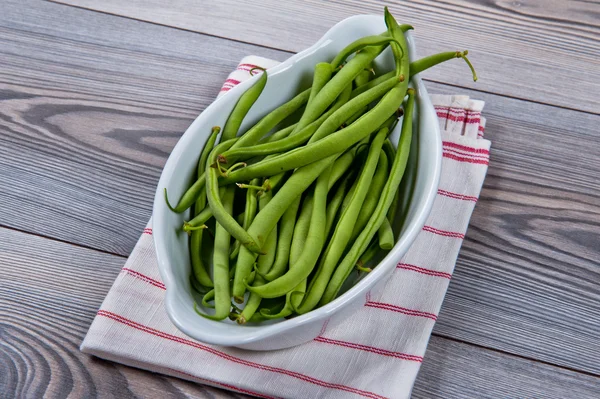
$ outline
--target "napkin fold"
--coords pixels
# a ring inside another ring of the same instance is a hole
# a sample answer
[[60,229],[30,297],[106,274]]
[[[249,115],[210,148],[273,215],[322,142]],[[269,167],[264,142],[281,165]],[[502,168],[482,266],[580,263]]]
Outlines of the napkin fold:
[[[170,322],[163,304],[165,287],[160,278],[152,237],[152,220],[148,224],[101,306],[81,346],[83,352],[123,364],[263,398],[408,398],[425,354],[428,341],[442,304],[467,227],[485,177],[489,160],[490,141],[483,139],[485,120],[481,115],[484,103],[465,96],[432,95],[442,132],[443,148],[442,172],[438,193],[428,220],[408,252],[398,263],[384,290],[378,296],[372,296],[365,305],[342,324],[324,329],[314,341],[292,348],[266,352],[257,352],[205,344],[187,337]],[[277,61],[251,56],[243,59],[237,69],[226,80],[219,95],[223,95],[238,83],[250,77],[249,70],[257,66],[267,68],[276,65]]]

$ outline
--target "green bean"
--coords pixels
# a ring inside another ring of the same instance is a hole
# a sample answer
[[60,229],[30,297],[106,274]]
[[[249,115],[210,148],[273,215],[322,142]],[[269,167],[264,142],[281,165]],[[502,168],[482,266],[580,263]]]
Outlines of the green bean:
[[266,281],[271,281],[282,275],[287,268],[290,256],[290,248],[295,228],[296,220],[301,198],[299,196],[284,213],[279,223],[279,236],[277,242],[276,258],[271,270],[266,274],[262,276]]
[[[399,150],[396,155],[390,174],[376,208],[366,226],[336,269],[319,302],[319,306],[326,304],[334,298],[351,271],[359,257],[364,251],[383,221],[390,206],[405,169],[412,136],[412,117],[414,106],[414,89],[408,89],[409,96],[406,104],[403,121],[402,132],[399,145]],[[392,36],[397,38],[400,45],[399,51],[394,52],[395,57],[401,57],[397,62],[400,76],[407,74],[410,66],[406,49],[406,41],[403,33],[399,31],[397,23],[386,8],[385,15],[386,24]],[[403,83],[407,84],[409,79],[405,79]],[[391,183],[394,183],[392,188]]]
[[[345,104],[321,125],[317,131],[309,141],[309,145],[335,135],[344,137],[349,135],[357,126],[353,126],[359,121],[358,128],[367,128],[365,120],[374,120],[373,113],[377,114],[377,109],[379,112],[382,104],[386,105],[397,104],[397,101],[383,101],[383,98],[373,109],[362,116],[353,124],[351,130],[349,126],[329,136],[333,132],[354,116],[358,109],[364,107],[383,96],[386,97],[394,97],[387,95],[397,86],[404,86],[400,78],[393,77],[379,85],[348,102]],[[378,129],[381,120],[386,120],[380,113],[379,123],[369,127],[368,133],[363,133],[361,139],[369,135]],[[387,117],[394,112],[386,113]]]
[[243,223],[245,216],[245,212],[243,212],[241,213],[236,216],[236,220],[239,224],[243,224]]
[[349,204],[342,214],[336,226],[332,237],[320,261],[316,274],[312,280],[307,293],[301,305],[295,310],[301,314],[311,311],[318,302],[322,295],[332,274],[348,243],[359,212],[369,189],[369,186],[375,172],[378,162],[381,149],[388,132],[388,128],[382,128],[376,135],[370,146],[368,156],[355,185],[355,189]]
[[293,130],[297,124],[293,124],[285,128],[279,130],[271,135],[264,137],[260,140],[259,140],[257,144],[260,144],[271,143],[282,139],[288,137]]
[[313,193],[309,193],[304,199],[298,218],[295,225],[290,251],[289,262],[290,265],[295,264],[301,255],[304,247],[310,226],[313,207]]
[[395,157],[396,151],[394,147],[389,138],[387,138],[384,143],[383,148],[385,152],[388,159],[389,160],[393,160]]
[[[246,194],[244,217],[242,223],[242,227],[246,230],[250,225],[256,214],[257,210],[257,189],[253,188],[248,188]],[[240,245],[241,245],[239,240],[236,240],[234,244],[234,248],[230,255],[230,259],[236,258],[239,252]],[[259,178],[251,180],[250,184],[256,186],[261,182]]]
[[371,63],[366,69],[360,72],[358,76],[354,79],[355,87],[359,87],[369,82],[369,81],[371,77],[374,72],[372,68]]
[[[384,9],[384,17],[388,32],[391,37],[395,37],[402,36],[404,39],[404,33],[400,31],[400,29],[397,23],[386,6]],[[404,48],[401,43],[396,42],[390,44],[394,57],[396,65],[396,74],[400,76],[401,64],[401,60],[408,57],[404,55]]]
[[[318,157],[310,164],[297,169],[279,190],[267,207],[258,214],[247,232],[255,241],[262,242],[289,206],[316,178],[348,148],[375,130],[372,126],[377,126],[386,118],[397,110],[405,95],[407,82],[399,82],[384,96],[374,108],[350,126],[342,130],[346,134],[336,140],[326,141],[334,134],[312,145],[303,148],[315,147],[320,143],[325,142],[338,151],[328,156]],[[242,247],[239,254],[234,281],[233,292],[235,302],[242,301],[245,291],[245,281],[251,273],[252,265],[257,254]],[[357,110],[348,108],[347,113],[349,117]],[[335,112],[340,112],[348,103]],[[282,172],[277,170],[270,175]],[[370,95],[367,91],[363,96]],[[334,118],[334,113],[330,118]]]
[[[185,193],[177,207],[182,207],[181,213],[188,208],[197,197],[199,195],[198,190],[202,190],[204,187],[205,179],[205,175],[201,175],[190,189]],[[386,86],[381,86],[375,88],[359,100],[359,104],[366,103],[370,103],[381,95],[382,95],[386,88]],[[236,172],[232,172],[229,178],[224,179],[223,184],[231,183],[236,177]],[[277,174],[279,170],[275,170],[272,172],[255,177],[264,177]],[[342,101],[346,98],[345,90],[348,90],[348,86],[341,95]],[[237,173],[250,168],[253,166],[261,164],[259,163],[237,171]],[[246,179],[242,177],[237,181],[244,180],[250,180],[251,178]],[[346,113],[342,114],[342,118],[346,115],[350,116],[346,110]],[[231,148],[236,148],[236,143],[234,143]],[[341,108],[336,110],[334,114],[342,109]],[[270,159],[277,159],[278,155]],[[295,169],[293,167],[285,170]],[[336,101],[336,105],[340,102]],[[240,140],[245,137],[244,135]],[[166,190],[165,192],[165,198],[166,196]]]
[[[229,270],[229,262],[230,236],[229,232],[220,224],[216,222],[215,231],[215,237],[213,257],[213,273],[214,285],[215,315],[207,315],[197,311],[201,316],[214,320],[223,320],[229,316],[231,305],[230,299]],[[223,210],[229,214],[233,211],[233,202],[235,191],[235,187],[230,187],[225,192],[223,199]]]
[[[343,214],[345,210],[348,206],[354,194],[358,181],[355,180],[348,191],[341,204],[340,214]],[[356,155],[359,155],[366,150],[364,149],[368,147],[369,137],[365,137],[362,141],[355,145],[356,151]],[[389,120],[393,118],[392,115],[381,127],[387,127]]]
[[186,210],[196,201],[195,211],[197,215],[205,206],[205,200],[204,196],[198,196],[202,193],[203,183],[200,187],[197,183],[201,176],[203,176],[206,160],[216,141],[218,135],[220,131],[220,127],[214,125],[201,153],[197,166],[197,180],[184,194],[176,207],[172,207],[169,202],[166,187],[164,190],[164,195],[167,205],[173,212],[180,213],[184,212]]
[[[222,184],[228,184],[238,181],[247,180],[257,177],[271,176],[284,171],[301,167],[339,152],[342,152],[377,129],[382,120],[388,117],[397,110],[405,94],[407,82],[397,82],[397,78],[393,78],[388,81],[366,92],[345,104],[332,114],[319,128],[309,141],[308,145],[292,150],[286,153],[244,168],[235,171],[222,180]],[[387,92],[377,105],[351,125],[337,132],[333,133],[344,121],[355,113],[357,109],[373,101],[387,91]]]
[[209,287],[213,287],[213,283],[208,272],[204,263],[201,258],[200,253],[202,245],[203,231],[202,229],[191,232],[190,243],[190,257],[192,269],[192,273],[197,282],[204,286]]
[[340,215],[343,214],[348,207],[352,199],[358,183],[358,179],[357,181],[356,179],[350,187],[347,193],[342,202],[341,206]]
[[174,208],[170,205],[166,188],[164,188],[164,197],[168,207],[172,211],[176,213],[181,213],[190,208],[201,194],[205,186],[205,174],[201,175],[183,195],[180,199],[178,204]]
[[468,53],[468,49],[463,51],[456,51],[444,52],[425,57],[415,61],[410,64],[410,77],[443,62],[456,58],[462,58],[466,62],[470,69],[472,73],[474,82],[478,80],[475,70],[470,62],[467,57]]
[[[264,299],[261,301],[260,308],[248,321],[250,323],[255,323],[265,321],[273,318],[268,316],[279,313],[285,306],[285,300],[284,296],[279,298],[274,298]],[[266,313],[267,317],[264,316]]]
[[360,257],[356,264],[356,267],[359,271],[370,272],[372,268],[365,267],[375,256],[380,250],[377,240],[373,240],[364,253]]
[[307,102],[311,92],[310,88],[297,95],[289,101],[280,106],[265,116],[255,125],[240,137],[239,141],[235,144],[233,148],[239,148],[254,145],[278,124],[295,112]]
[[[344,197],[345,191],[352,175],[346,173],[350,167],[358,149],[362,143],[368,143],[368,138],[362,141],[346,152],[335,161],[330,172],[330,179],[328,183],[328,191],[332,188],[339,178],[346,174],[346,176],[341,184],[345,187],[337,190],[327,208],[327,213],[325,235],[328,236],[336,213]],[[307,234],[312,210],[312,195],[308,195],[303,205],[302,212],[298,220],[297,224],[303,225],[297,233],[295,230],[294,235],[305,238]],[[299,256],[302,247],[298,242],[297,247],[298,251],[296,256]],[[290,254],[290,261],[296,258]],[[329,215],[333,213],[331,217]]]
[[351,166],[353,162],[356,152],[357,144],[349,150],[343,153],[335,162],[332,169],[329,185],[329,189],[331,189],[339,179],[343,177]]
[[328,63],[323,62],[321,63],[317,63],[315,66],[312,85],[313,90],[311,92],[307,105],[307,107],[313,103],[315,98],[331,78],[333,73],[334,67]]
[[[218,135],[220,131],[220,127],[214,126],[211,131],[211,134],[205,144],[198,161],[197,166],[197,176],[200,176],[204,173],[207,159],[216,142]],[[195,207],[195,215],[197,215],[205,208],[206,204],[206,197],[202,195],[196,200]]]
[[222,135],[222,141],[226,141],[235,138],[237,135],[242,122],[249,110],[256,101],[262,92],[267,82],[267,74],[265,70],[255,84],[243,93],[234,107],[224,127]]
[[[248,147],[243,147],[233,148],[222,154],[222,158],[230,162],[234,162],[240,159],[244,160],[259,155],[268,155],[283,152],[297,147],[305,143],[328,117],[346,102],[349,97],[350,92],[342,93],[332,108],[316,120],[300,130],[291,132],[292,134],[286,138],[273,142],[260,144]],[[313,83],[308,102],[309,106],[315,96],[327,82],[331,78],[332,70],[331,65],[327,63],[320,63],[316,65]]]
[[[312,194],[305,199],[300,216],[296,223],[296,217],[300,202],[299,196],[284,214],[280,223],[280,238],[278,242],[277,258],[272,269],[267,275],[263,276],[267,281],[271,281],[283,274],[288,263],[298,258],[301,251],[299,237],[302,237],[302,244],[305,239],[308,232],[312,210]],[[356,152],[357,146],[355,146],[337,159],[332,166],[328,188],[329,191],[339,178],[346,173],[350,166]],[[332,212],[334,217],[339,207],[337,197],[340,197],[339,201],[340,203],[351,174],[348,174],[342,184],[343,188],[337,190],[332,200],[328,205],[327,210],[326,236],[328,235],[333,221],[328,215]],[[295,247],[298,250],[292,255],[290,245],[293,237],[298,237]],[[285,231],[289,232],[289,236],[284,235],[284,225]],[[280,245],[284,247],[280,251]],[[334,177],[334,170],[336,174]]]
[[368,138],[365,138],[358,143],[354,146],[342,154],[335,162],[332,168],[330,176],[329,189],[344,175],[345,175],[348,170],[352,164],[358,151],[364,144],[368,143]]
[[[391,42],[396,40],[394,38],[377,35],[363,37],[351,43],[343,49],[338,54],[332,61],[331,65],[333,69],[338,68],[351,54],[356,53],[365,48],[371,46],[379,46],[386,45]],[[370,65],[370,61],[365,67],[365,68]]]
[[365,84],[361,86],[354,89],[351,94],[351,98],[354,98],[363,93],[396,76],[396,71],[391,71],[387,73],[379,76]]
[[315,187],[312,204],[312,211],[308,233],[301,254],[295,262],[290,259],[290,268],[284,275],[272,281],[260,286],[249,286],[247,287],[252,293],[264,298],[272,298],[281,296],[293,290],[302,290],[304,282],[314,268],[316,264],[325,242],[325,228],[323,221],[326,217],[326,213],[328,186],[330,175],[331,165],[319,176]]
[[353,242],[364,227],[368,221],[377,204],[378,199],[384,186],[388,176],[388,159],[385,152],[381,150],[377,167],[370,184],[368,191],[369,195],[365,198],[359,213],[358,214],[351,236],[350,241]]
[[287,151],[298,147],[307,142],[314,134],[317,130],[327,119],[332,114],[343,105],[350,95],[349,89],[344,96],[344,92],[340,96],[340,101],[336,101],[330,110],[325,113],[315,121],[296,133],[287,137],[273,142],[254,145],[249,147],[233,148],[225,152],[221,155],[223,159],[230,163],[240,160],[246,160],[255,156],[264,156]]
[[401,26],[397,23],[395,19],[386,6],[384,9],[384,18],[389,34],[397,41],[391,43],[392,52],[393,52],[396,63],[396,74],[401,77],[404,77],[407,85],[410,76],[409,74],[410,70],[410,61],[408,55],[408,48],[405,36],[405,31],[403,31]]
[[219,196],[219,190],[218,173],[217,169],[209,166],[217,162],[217,155],[234,144],[237,138],[218,144],[211,152],[207,164],[207,171],[206,175],[208,179],[206,186],[206,192],[209,204],[213,214],[218,223],[224,228],[243,245],[253,252],[257,253],[261,252],[260,246],[237,222],[230,213],[225,210],[223,205]]
[[395,194],[389,209],[387,216],[388,220],[389,220],[393,231],[393,227],[396,219],[396,214],[399,207],[400,193],[400,188],[402,187],[398,187]]
[[[400,193],[400,187],[398,187],[395,194],[387,214],[387,218],[389,226],[392,231],[392,241],[395,242],[395,236],[393,230],[393,224],[395,220],[395,216],[398,208],[398,204]],[[387,157],[391,160],[395,158],[396,151],[393,146],[390,140],[388,138],[384,144],[383,148],[386,153]],[[388,231],[385,221],[378,232],[379,242],[389,240],[389,229]],[[386,239],[384,237],[387,235]]]
[[[316,126],[320,126],[329,116],[343,105],[349,98],[352,86],[348,85],[337,98],[331,109],[314,122]],[[285,173],[279,173],[270,178],[273,189],[276,189],[285,177]],[[324,82],[319,79],[315,79],[315,85],[310,93],[316,93],[319,88]],[[302,132],[292,132],[290,136],[300,135]],[[270,155],[265,158],[265,161],[275,157],[274,155]]]
[[194,277],[195,276],[190,275],[190,282],[191,288],[199,294],[203,295],[207,292],[209,291],[208,287],[203,287],[205,286],[200,285]]
[[313,102],[307,107],[296,127],[295,130],[300,130],[318,118],[333,102],[344,89],[347,85],[351,84],[354,78],[370,63],[376,58],[383,49],[383,46],[374,46],[366,48],[354,57],[340,70],[332,78],[315,97]]
[[321,305],[328,303],[336,296],[343,283],[347,278],[359,257],[364,251],[382,223],[390,206],[397,188],[401,181],[406,167],[413,133],[412,128],[412,120],[414,105],[414,90],[409,88],[408,93],[409,96],[405,108],[405,115],[403,119],[402,130],[397,153],[393,163],[389,178],[384,187],[383,191],[376,208],[367,225],[356,240],[342,261],[338,266],[327,287],[319,303]]
[[[289,292],[285,296],[285,300],[283,308],[276,313],[267,309],[260,311],[261,316],[266,320],[277,319],[284,318],[290,316],[294,311],[295,306],[300,306],[296,303],[299,301],[301,302],[302,296],[306,289],[306,279],[301,282]],[[262,300],[268,300],[273,298],[265,298]]]
[[[204,263],[200,255],[203,237],[203,229],[196,229],[191,231],[190,244],[190,257],[193,275],[198,282],[204,286],[209,287],[213,287],[213,283],[208,272],[207,267]],[[210,152],[214,146],[220,130],[219,126],[214,126],[212,131],[201,153],[197,166],[197,175],[199,176],[204,173],[206,162]],[[206,205],[206,196],[201,194],[196,201],[194,208],[195,217],[201,214]],[[205,224],[208,219],[207,218],[195,226],[201,226]],[[210,216],[213,216],[211,211]],[[186,225],[184,225],[184,231]],[[211,209],[207,207],[206,209]]]
[[292,294],[291,292],[286,294],[285,298],[284,306],[280,310],[275,313],[267,309],[261,309],[259,313],[255,313],[253,317],[259,314],[263,320],[281,319],[289,316],[293,313],[294,309],[291,303]]
[[[264,244],[265,254],[259,255],[257,263],[258,269],[262,274],[266,274],[271,268],[274,263],[277,245],[277,240],[278,236],[277,231],[277,227],[276,224],[269,234],[267,239]],[[260,197],[259,201],[261,211],[267,205],[272,198],[272,192],[264,192]]]
[[192,219],[189,221],[184,223],[183,230],[187,232],[196,230],[206,223],[213,215],[211,207],[206,207]]
[[347,187],[353,176],[352,174],[348,174],[342,181],[336,190],[333,196],[327,205],[326,216],[325,237],[328,237],[333,225],[338,211],[345,196]]
[[359,118],[368,110],[368,106],[366,106],[361,108],[354,114],[345,122],[345,125],[349,125],[351,124]]
[[382,249],[388,250],[392,249],[395,243],[394,234],[390,222],[386,216],[383,221],[378,231],[378,237],[379,247]]
[[[243,135],[239,139],[233,146],[235,148],[247,146],[255,144],[259,139],[267,133],[285,118],[290,115],[306,103],[310,95],[311,89],[307,89],[263,118]],[[164,193],[167,204],[171,210],[177,213],[182,213],[190,207],[204,190],[205,186],[206,178],[205,174],[201,174],[189,189],[184,193],[176,207],[172,207],[169,203],[166,189],[165,187]]]
[[[472,66],[466,57],[468,51],[466,50],[462,52],[445,52],[433,55],[414,61],[409,64],[409,76],[411,77],[440,63],[456,58],[463,58],[471,69],[475,80],[478,80]],[[396,76],[397,72],[395,71],[391,71],[379,76],[365,84],[352,90],[351,99],[374,87],[392,77]]]
[[[347,151],[344,155],[336,160],[336,164],[345,156],[349,158],[344,161],[348,163],[348,159],[353,162],[355,157],[363,152],[365,148],[368,148],[369,138],[370,137],[366,137],[354,146],[351,150]],[[344,194],[338,194],[342,196],[340,205],[337,206],[340,210],[339,213],[342,214],[347,207],[354,192],[356,188],[357,180],[354,180],[347,191],[347,194],[344,189]],[[332,225],[328,224],[326,227],[327,236],[329,236],[330,230]],[[334,176],[335,167],[336,165],[334,163],[334,171],[332,171],[331,180]],[[327,219],[327,223],[333,223],[333,220]],[[347,166],[350,167],[352,163]],[[330,210],[333,212],[333,209]]]
[[215,296],[215,292],[214,289],[212,289],[205,294],[204,294],[201,302],[203,307],[210,308],[215,308],[215,305],[211,305],[209,302],[214,300]]
[[[275,258],[275,254],[277,243],[277,227],[275,226],[269,234],[264,246],[266,254],[258,256],[257,267],[257,273],[253,283],[257,288],[266,282],[261,275],[266,274],[272,266]],[[243,324],[252,318],[252,317],[261,304],[262,297],[251,292],[247,302],[237,321],[239,324]],[[269,203],[272,197],[272,192],[269,191],[262,194],[259,200],[259,206],[261,210]]]
[[[289,207],[292,202],[302,194],[323,171],[326,168],[341,154],[338,153],[322,159],[304,167],[297,169],[277,192],[267,206],[257,214],[252,224],[248,230],[248,234],[258,241],[261,242],[279,220],[283,214]],[[239,252],[233,289],[234,300],[239,303],[243,302],[243,297],[246,290],[245,285],[245,281],[251,273],[253,263],[256,258],[257,254],[252,252],[245,247],[242,247]]]

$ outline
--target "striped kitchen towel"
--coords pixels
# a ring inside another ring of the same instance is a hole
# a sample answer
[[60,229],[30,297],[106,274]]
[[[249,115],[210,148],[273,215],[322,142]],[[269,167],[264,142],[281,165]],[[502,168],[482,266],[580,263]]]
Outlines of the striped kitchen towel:
[[[443,166],[438,194],[425,226],[406,255],[398,261],[397,268],[381,293],[370,298],[364,307],[342,324],[327,328],[313,341],[292,348],[268,352],[257,352],[208,345],[191,339],[179,331],[169,320],[163,302],[165,287],[160,278],[152,238],[152,225],[150,221],[98,312],[81,346],[82,351],[112,361],[238,392],[265,398],[408,398],[426,351],[427,344],[452,275],[456,259],[487,171],[490,142],[483,137],[485,122],[481,115],[483,103],[464,96],[433,95],[443,138]],[[268,68],[277,62],[248,56],[226,81],[220,94],[224,95],[231,87],[250,76],[247,71],[257,65]]]

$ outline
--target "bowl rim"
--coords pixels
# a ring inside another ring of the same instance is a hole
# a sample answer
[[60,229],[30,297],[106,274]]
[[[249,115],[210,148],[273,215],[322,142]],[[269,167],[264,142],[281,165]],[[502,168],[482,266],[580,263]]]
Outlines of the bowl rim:
[[[435,138],[435,154],[432,153],[434,177],[426,184],[425,193],[426,200],[421,209],[392,248],[373,270],[347,291],[329,303],[297,317],[274,324],[247,326],[233,326],[233,328],[245,329],[245,333],[237,332],[235,336],[212,334],[208,328],[201,330],[188,325],[178,317],[177,307],[174,303],[177,289],[181,289],[174,281],[173,266],[169,259],[165,243],[161,241],[159,235],[153,234],[156,256],[160,274],[166,288],[165,306],[168,316],[177,328],[189,336],[203,342],[226,346],[237,346],[252,343],[291,330],[318,320],[326,320],[367,292],[394,267],[399,253],[405,253],[424,225],[431,211],[439,183],[441,171],[442,153],[441,133],[436,119],[432,133]],[[226,95],[217,99],[204,110],[185,131],[173,149],[166,162],[158,182],[153,207],[153,227],[162,223],[159,216],[165,207],[162,187],[166,187],[166,181],[173,173],[175,161],[185,144],[183,138],[188,136],[202,114],[218,103],[234,97]],[[383,17],[374,15],[355,15],[342,20],[331,28],[313,45],[268,70],[271,75],[280,73],[292,67],[296,61],[309,55],[330,41],[329,37],[333,31],[344,25],[370,23],[375,17],[379,22]],[[416,99],[419,103],[419,118],[422,118],[425,110],[430,114],[435,111],[423,82],[418,74],[411,78],[411,83],[417,90]],[[229,92],[241,93],[254,83],[258,76],[243,82],[232,88]],[[415,46],[414,39],[409,31],[407,35],[410,58],[414,60]],[[208,321],[214,323],[222,323],[215,321]]]

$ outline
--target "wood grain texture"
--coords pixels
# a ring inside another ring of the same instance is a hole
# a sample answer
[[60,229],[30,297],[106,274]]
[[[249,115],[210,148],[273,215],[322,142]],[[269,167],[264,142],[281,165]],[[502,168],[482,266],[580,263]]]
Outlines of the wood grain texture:
[[213,101],[227,75],[245,55],[258,52],[272,58],[287,58],[282,53],[81,10],[70,7],[37,1],[2,1],[0,6],[0,147],[2,151],[0,185],[5,189],[0,214],[0,224],[123,255],[129,254],[151,213],[154,191],[164,163],[177,140],[197,115]]
[[600,112],[600,71],[595,65],[600,55],[600,4],[596,2],[555,1],[490,1],[486,0],[416,1],[343,0],[331,1],[313,0],[300,2],[271,0],[257,2],[233,0],[214,2],[209,1],[179,0],[169,2],[138,0],[108,0],[101,2],[90,0],[56,0],[63,3],[160,24],[295,52],[305,49],[317,40],[334,24],[350,16],[360,14],[381,14],[385,4],[401,20],[414,26],[420,55],[426,55],[456,49],[469,49],[481,79],[477,84],[470,82],[466,67],[457,61],[425,73],[426,78],[436,81],[596,113]]
[[[583,398],[597,398],[600,379],[528,360],[510,356],[438,337],[432,337],[426,353],[424,362],[418,375],[412,394],[412,399],[455,399],[542,398],[546,399]],[[572,392],[573,386],[577,390]]]
[[[555,108],[548,112],[542,111],[547,107],[480,93],[477,97],[486,101],[487,132],[492,141],[491,162],[481,195],[471,220],[466,239],[459,256],[455,273],[434,332],[516,354],[600,374],[598,332],[600,321],[600,307],[593,305],[600,302],[600,246],[600,165],[597,161],[600,150],[596,126],[600,121],[599,117]],[[430,91],[451,94],[456,90],[438,85],[430,85]]]
[[[216,389],[119,365],[82,354],[78,347],[102,300],[122,266],[124,258],[0,227],[0,308],[0,389],[0,397],[55,397],[184,398],[213,398],[246,397]],[[414,398],[531,397],[558,398],[570,397],[593,398],[600,379],[467,345],[434,336],[430,343],[414,392]]]
[[107,397],[130,398],[215,398],[233,397],[230,393],[197,384],[138,370],[84,355],[79,350],[79,346],[97,310],[124,262],[124,258],[6,229],[0,230],[0,299],[0,398],[74,397],[83,398]]
[[[50,3],[5,3],[0,13],[2,44],[0,145],[2,149],[0,183],[4,189],[4,201],[0,202],[0,224],[121,255],[129,254],[150,214],[156,181],[170,149],[196,114],[211,102],[225,76],[243,55],[252,53],[284,60],[285,53]],[[600,151],[597,136],[598,116],[464,89],[464,93],[486,100],[487,134],[494,140],[489,174],[462,251],[457,270],[436,329],[439,334],[576,369],[598,373],[599,345],[593,331],[598,325],[599,193],[597,155]],[[457,93],[457,88],[430,83],[431,92]],[[73,20],[86,20],[85,25],[68,23]]]

